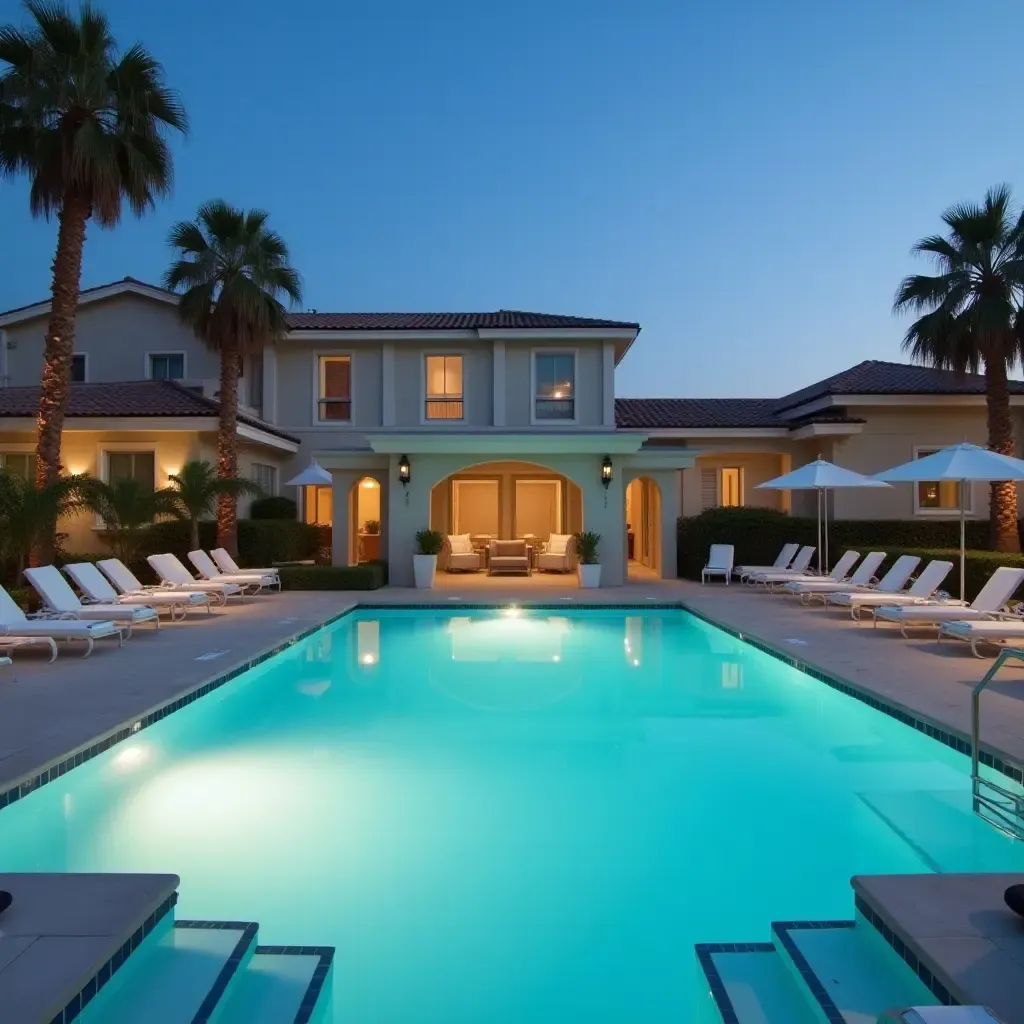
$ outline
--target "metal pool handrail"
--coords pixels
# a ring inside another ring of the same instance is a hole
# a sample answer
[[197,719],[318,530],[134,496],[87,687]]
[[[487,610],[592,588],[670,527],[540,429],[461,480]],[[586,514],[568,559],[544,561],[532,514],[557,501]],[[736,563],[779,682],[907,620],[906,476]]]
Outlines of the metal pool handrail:
[[980,702],[982,692],[986,689],[1003,666],[1010,660],[1024,661],[1024,650],[1013,648],[1003,648],[992,665],[972,691],[971,717],[972,799],[973,811],[1001,831],[1017,839],[1024,840],[1024,795],[1009,790],[990,780],[982,779],[980,775]]

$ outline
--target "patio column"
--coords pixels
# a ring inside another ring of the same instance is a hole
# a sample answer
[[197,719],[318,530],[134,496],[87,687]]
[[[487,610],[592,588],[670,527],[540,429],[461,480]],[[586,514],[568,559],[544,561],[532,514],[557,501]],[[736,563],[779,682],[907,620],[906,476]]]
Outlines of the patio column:
[[361,471],[345,470],[332,470],[332,566],[347,566],[352,564],[350,552],[353,539],[351,535],[350,495],[352,487],[365,474]]
[[677,552],[677,520],[682,513],[678,480],[678,471],[658,471],[647,474],[657,485],[660,491],[660,507],[661,511],[660,534],[661,569],[660,573],[661,579],[675,579],[678,575]]
[[585,478],[579,481],[583,496],[583,529],[601,534],[599,556],[601,563],[601,586],[620,586],[625,582],[626,554],[623,541],[624,533],[624,497],[622,473],[616,471],[606,492],[600,480],[600,458],[594,458],[592,469],[588,467]]

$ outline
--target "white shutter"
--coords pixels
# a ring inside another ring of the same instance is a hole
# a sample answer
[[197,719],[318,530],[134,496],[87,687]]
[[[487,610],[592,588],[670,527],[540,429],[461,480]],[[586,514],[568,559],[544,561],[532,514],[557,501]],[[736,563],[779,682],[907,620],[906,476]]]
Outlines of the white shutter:
[[701,509],[705,509],[717,507],[718,503],[718,471],[714,469],[701,469]]

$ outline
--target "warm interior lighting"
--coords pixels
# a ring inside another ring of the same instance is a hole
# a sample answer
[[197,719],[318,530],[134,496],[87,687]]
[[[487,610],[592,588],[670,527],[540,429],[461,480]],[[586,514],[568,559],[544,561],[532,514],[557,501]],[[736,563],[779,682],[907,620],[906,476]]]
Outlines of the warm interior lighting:
[[411,468],[408,456],[402,454],[398,466],[399,480],[404,486],[408,485],[411,479]]
[[602,461],[601,470],[601,479],[603,486],[607,489],[612,479],[613,473],[613,465],[610,456],[606,455]]
[[372,488],[380,486],[377,481],[370,478],[363,478],[360,482],[360,486],[364,488]]

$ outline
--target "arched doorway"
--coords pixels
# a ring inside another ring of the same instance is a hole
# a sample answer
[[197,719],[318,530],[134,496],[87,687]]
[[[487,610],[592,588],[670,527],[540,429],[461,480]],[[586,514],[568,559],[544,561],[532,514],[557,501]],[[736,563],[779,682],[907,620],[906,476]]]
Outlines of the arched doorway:
[[625,517],[627,536],[628,577],[640,579],[660,578],[662,574],[662,539],[661,534],[662,512],[661,506],[662,498],[659,485],[649,477],[639,476],[630,481],[625,490]]
[[364,476],[356,481],[350,489],[348,499],[349,528],[348,532],[349,542],[348,560],[351,565],[379,560],[383,557],[381,543],[382,529],[381,482],[373,476]]

